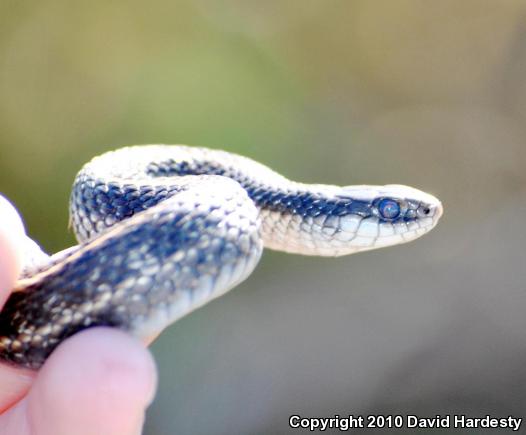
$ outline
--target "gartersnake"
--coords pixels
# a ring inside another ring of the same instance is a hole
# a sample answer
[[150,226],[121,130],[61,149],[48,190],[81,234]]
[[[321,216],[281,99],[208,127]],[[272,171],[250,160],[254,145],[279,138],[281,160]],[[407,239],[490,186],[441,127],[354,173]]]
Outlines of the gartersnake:
[[223,151],[183,146],[150,145],[123,148],[97,157],[83,167],[75,179],[70,202],[70,221],[80,245],[25,270],[0,315],[0,360],[36,370],[60,342],[78,331],[92,326],[105,325],[118,327],[142,338],[154,335],[179,318],[237,285],[251,273],[260,258],[263,246],[277,250],[308,255],[337,256],[408,242],[424,234],[435,226],[442,213],[441,203],[433,196],[406,186],[354,186],[310,185],[291,181],[253,160]]

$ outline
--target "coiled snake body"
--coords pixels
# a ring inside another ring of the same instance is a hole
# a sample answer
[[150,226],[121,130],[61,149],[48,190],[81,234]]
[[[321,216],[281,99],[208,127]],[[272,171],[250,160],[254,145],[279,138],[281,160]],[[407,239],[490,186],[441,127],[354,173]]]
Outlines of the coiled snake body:
[[123,148],[97,157],[83,167],[75,179],[70,202],[70,221],[80,245],[26,268],[0,315],[0,360],[36,370],[60,342],[80,330],[93,326],[106,325],[118,327],[144,339],[157,334],[168,325],[210,300],[223,294],[246,278],[258,263],[263,247],[307,255],[337,256],[407,242],[421,236],[435,226],[442,213],[441,204],[435,197],[406,186],[349,186],[311,185],[293,182],[255,161],[222,151],[182,146],[150,145]]

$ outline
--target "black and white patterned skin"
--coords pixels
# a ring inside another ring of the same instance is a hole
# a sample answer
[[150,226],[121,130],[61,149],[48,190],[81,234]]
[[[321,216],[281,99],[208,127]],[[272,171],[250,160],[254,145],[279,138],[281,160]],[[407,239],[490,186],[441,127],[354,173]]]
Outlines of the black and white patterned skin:
[[263,247],[306,255],[338,256],[408,242],[426,233],[436,225],[442,213],[442,206],[435,197],[407,186],[350,186],[310,185],[291,181],[255,161],[228,152],[183,146],[150,145],[123,148],[95,158],[80,171],[74,183],[70,204],[70,221],[79,242],[78,246],[36,264],[28,257],[28,266],[0,315],[0,359],[20,366],[37,369],[62,340],[85,328],[103,325],[118,327],[144,339],[155,335],[171,323],[212,299],[223,294],[246,278],[258,263]]

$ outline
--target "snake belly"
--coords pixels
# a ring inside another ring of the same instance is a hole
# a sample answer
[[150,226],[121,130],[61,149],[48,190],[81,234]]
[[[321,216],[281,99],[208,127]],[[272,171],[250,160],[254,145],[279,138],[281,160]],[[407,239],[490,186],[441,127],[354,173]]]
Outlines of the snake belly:
[[264,246],[276,250],[307,255],[338,256],[406,242],[421,236],[435,226],[442,213],[441,203],[431,195],[406,186],[352,186],[310,185],[291,181],[263,165],[244,157],[223,151],[177,145],[148,145],[123,148],[96,157],[82,168],[74,181],[70,203],[70,222],[80,245],[25,270],[0,314],[0,360],[31,369],[38,369],[60,342],[79,331],[94,326],[114,326],[144,339],[156,335],[167,326],[205,303],[223,294],[249,276],[258,262]]

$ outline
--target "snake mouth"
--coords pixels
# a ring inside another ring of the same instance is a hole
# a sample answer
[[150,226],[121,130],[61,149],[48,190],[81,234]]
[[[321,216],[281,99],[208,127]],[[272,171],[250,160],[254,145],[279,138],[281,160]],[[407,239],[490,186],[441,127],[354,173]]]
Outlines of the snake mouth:
[[444,211],[442,203],[437,199],[437,203],[431,206],[430,207],[430,214],[434,222],[438,222],[438,221],[441,217],[442,216]]

